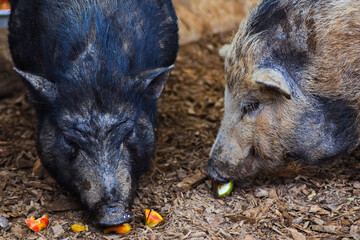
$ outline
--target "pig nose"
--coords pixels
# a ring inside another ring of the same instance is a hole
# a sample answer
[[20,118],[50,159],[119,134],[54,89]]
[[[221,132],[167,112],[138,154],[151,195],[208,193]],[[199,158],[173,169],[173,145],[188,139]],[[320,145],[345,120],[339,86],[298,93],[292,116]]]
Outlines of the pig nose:
[[118,225],[127,222],[129,222],[133,220],[133,215],[129,212],[123,209],[121,206],[117,205],[108,205],[102,207],[99,213],[100,218],[99,216],[97,223],[100,227],[108,227]]
[[208,176],[212,178],[214,180],[219,182],[220,183],[225,183],[229,182],[229,180],[221,176],[220,175],[213,167],[211,163],[212,162],[209,158],[209,160],[206,167],[204,168],[206,169],[204,169]]

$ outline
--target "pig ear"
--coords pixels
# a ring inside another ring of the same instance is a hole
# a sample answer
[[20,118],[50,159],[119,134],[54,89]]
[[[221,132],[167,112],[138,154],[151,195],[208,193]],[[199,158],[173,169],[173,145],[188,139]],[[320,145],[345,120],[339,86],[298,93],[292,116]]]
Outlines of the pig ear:
[[142,90],[145,97],[145,98],[152,99],[158,99],[160,96],[163,90],[165,84],[168,78],[171,71],[174,67],[174,65],[170,65],[172,66],[150,70],[143,72],[137,77],[141,79],[142,79],[143,83]]
[[26,84],[28,89],[29,89],[31,96],[32,99],[36,99],[38,95],[40,98],[50,102],[54,101],[57,95],[57,92],[55,84],[40,76],[26,72],[24,72],[16,68],[13,69],[26,80]]
[[291,89],[288,81],[283,74],[279,71],[272,69],[260,69],[255,72],[252,78],[253,81],[259,85],[266,88],[270,88],[279,92],[284,95],[287,99],[291,99]]

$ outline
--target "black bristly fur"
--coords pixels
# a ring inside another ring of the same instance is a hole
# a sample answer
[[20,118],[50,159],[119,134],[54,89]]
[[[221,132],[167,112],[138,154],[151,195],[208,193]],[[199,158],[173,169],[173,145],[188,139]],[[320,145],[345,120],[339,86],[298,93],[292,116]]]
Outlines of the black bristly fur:
[[[34,1],[20,1],[11,19],[16,17],[16,21],[10,21],[9,28],[9,42],[14,62],[19,69],[37,74],[57,84],[60,92],[64,98],[76,94],[77,98],[89,97],[88,92],[103,89],[109,90],[102,101],[106,102],[110,99],[109,94],[116,99],[131,94],[128,90],[134,83],[127,80],[148,69],[170,66],[175,60],[178,46],[177,20],[170,1],[140,1],[136,0],[124,1],[103,1],[103,7],[99,7],[98,1],[92,0],[54,1],[36,0]],[[73,61],[85,50],[89,43],[93,44],[94,52],[88,56],[87,65],[78,66],[74,69]],[[146,21],[142,20],[145,15],[152,19]],[[76,102],[87,99],[80,99],[68,98]],[[71,106],[75,103],[67,102]],[[128,43],[129,50],[125,47]],[[95,55],[98,59],[92,59]]]
[[[40,76],[57,95],[46,98],[48,92],[40,87],[33,87],[34,83],[23,75],[31,99],[37,112],[38,120],[39,155],[44,165],[56,179],[76,194],[95,217],[98,224],[104,226],[117,224],[129,220],[130,211],[137,181],[142,171],[149,166],[154,151],[155,139],[154,129],[156,117],[157,100],[174,62],[178,51],[178,34],[177,19],[171,0],[33,0],[12,0],[11,4],[12,10],[9,22],[9,45],[16,68],[30,76]],[[113,216],[114,209],[119,208],[118,215]],[[44,91],[41,97],[38,91]]]

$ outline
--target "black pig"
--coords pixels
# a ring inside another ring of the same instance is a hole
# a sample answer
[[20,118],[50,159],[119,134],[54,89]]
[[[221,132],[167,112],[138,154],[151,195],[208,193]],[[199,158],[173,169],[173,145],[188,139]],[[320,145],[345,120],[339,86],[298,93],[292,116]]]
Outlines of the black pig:
[[263,0],[250,14],[232,40],[232,46],[227,55],[225,63],[226,81],[224,104],[225,112],[218,135],[211,151],[208,163],[208,172],[213,178],[223,181],[234,179],[245,179],[261,172],[266,172],[286,166],[290,160],[310,166],[328,163],[347,155],[359,145],[360,131],[360,1],[346,0],[342,1],[330,0]]
[[38,118],[38,152],[44,166],[55,178],[78,196],[84,205],[94,217],[97,225],[107,227],[132,220],[131,207],[139,176],[150,164],[154,150],[155,140],[154,126],[156,117],[157,101],[175,61],[178,49],[178,34],[177,19],[171,0],[34,0],[16,0],[11,2],[12,11],[9,22],[9,44],[16,70],[23,78]]

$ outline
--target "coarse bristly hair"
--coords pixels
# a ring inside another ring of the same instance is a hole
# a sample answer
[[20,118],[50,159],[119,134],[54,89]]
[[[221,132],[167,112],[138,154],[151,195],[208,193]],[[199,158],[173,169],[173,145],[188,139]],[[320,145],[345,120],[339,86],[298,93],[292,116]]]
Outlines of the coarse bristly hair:
[[226,179],[243,178],[254,175],[261,170],[278,168],[285,164],[287,160],[294,160],[309,165],[320,165],[336,161],[351,153],[360,141],[360,1],[344,0],[262,0],[250,13],[246,20],[241,23],[238,31],[233,37],[225,62],[226,82],[224,102],[225,111],[223,121],[209,157],[209,172],[216,179]]
[[170,0],[16,0],[11,2],[12,11],[9,21],[9,46],[18,73],[22,76],[38,116],[38,154],[44,166],[52,176],[76,195],[93,216],[96,224],[103,227],[117,225],[131,220],[131,208],[140,174],[150,165],[154,152],[156,139],[155,134],[156,104],[175,61],[178,49],[178,29],[175,11]]
[[[62,98],[68,100],[68,104],[88,100],[84,98],[101,98],[104,106],[112,106],[107,99],[114,101],[127,99],[135,96],[132,91],[137,82],[136,76],[144,71],[169,66],[174,63],[178,48],[178,36],[177,19],[170,0],[131,0],[127,1],[109,0],[61,0],[57,1],[41,0],[34,0],[22,5],[13,0],[12,5],[17,7],[15,13],[34,11],[30,14],[22,14],[32,17],[23,21],[20,30],[15,23],[10,25],[10,33],[9,37],[10,47],[22,45],[21,51],[16,49],[12,49],[14,61],[17,67],[23,70],[38,74],[55,83]],[[14,36],[15,32],[25,32],[21,44],[13,43],[20,38]]]
[[[358,87],[354,88],[354,79],[360,75],[359,62],[359,55],[360,43],[359,32],[352,30],[360,28],[359,1],[317,0],[313,1],[297,0],[264,0],[250,13],[248,18],[240,26],[240,30],[233,36],[232,47],[225,62],[227,74],[227,85],[231,88],[238,86],[241,80],[251,76],[255,67],[270,61],[282,66],[289,72],[293,72],[292,79],[300,85],[304,90],[331,98],[343,96],[354,102],[358,101],[356,92]],[[348,90],[344,93],[336,93],[337,90]],[[345,42],[351,42],[351,45],[344,45]],[[299,82],[300,78],[306,80]]]

